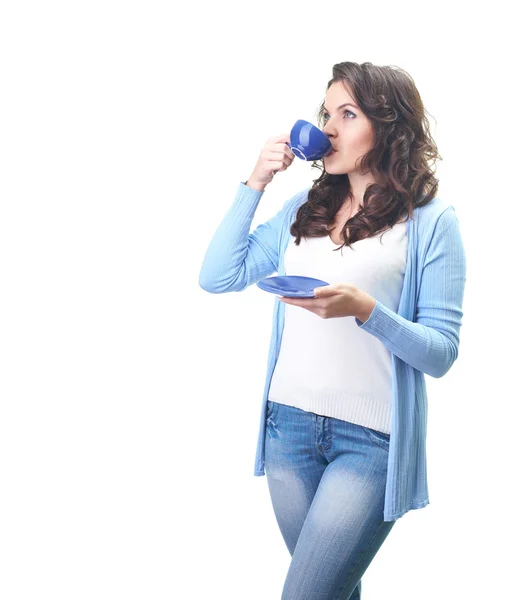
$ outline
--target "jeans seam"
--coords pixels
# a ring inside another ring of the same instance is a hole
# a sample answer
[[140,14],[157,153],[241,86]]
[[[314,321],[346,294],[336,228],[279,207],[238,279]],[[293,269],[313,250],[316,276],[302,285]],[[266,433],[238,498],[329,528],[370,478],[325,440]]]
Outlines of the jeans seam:
[[376,440],[368,430],[365,426],[361,426],[368,438],[373,444],[380,448],[387,450],[389,450],[390,446],[390,442],[384,442],[386,441],[380,439],[379,441],[383,443],[383,445]]

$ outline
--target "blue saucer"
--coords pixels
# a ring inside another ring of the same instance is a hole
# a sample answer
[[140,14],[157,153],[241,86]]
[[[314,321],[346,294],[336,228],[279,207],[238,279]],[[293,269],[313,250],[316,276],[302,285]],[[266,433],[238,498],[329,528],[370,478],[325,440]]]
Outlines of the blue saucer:
[[257,286],[262,290],[279,295],[290,297],[303,298],[315,298],[313,291],[316,287],[325,286],[330,284],[322,280],[309,277],[299,276],[273,276],[261,280],[257,282]]

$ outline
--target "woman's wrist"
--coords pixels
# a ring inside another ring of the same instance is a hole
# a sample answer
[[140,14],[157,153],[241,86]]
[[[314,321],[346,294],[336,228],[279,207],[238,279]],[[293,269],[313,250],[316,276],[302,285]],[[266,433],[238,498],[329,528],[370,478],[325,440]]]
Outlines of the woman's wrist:
[[355,316],[357,318],[363,323],[368,320],[376,305],[376,299],[371,296],[365,292],[361,291],[361,295],[360,306],[358,312]]
[[264,191],[266,187],[267,184],[264,184],[251,181],[247,180],[245,183],[246,186],[258,191]]

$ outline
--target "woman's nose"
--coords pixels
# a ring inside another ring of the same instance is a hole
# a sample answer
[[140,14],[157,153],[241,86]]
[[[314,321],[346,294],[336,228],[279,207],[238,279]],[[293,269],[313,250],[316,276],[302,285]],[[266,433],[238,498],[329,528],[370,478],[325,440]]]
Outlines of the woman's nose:
[[334,137],[333,133],[331,132],[331,128],[330,123],[328,123],[324,125],[322,129],[322,132],[330,138]]

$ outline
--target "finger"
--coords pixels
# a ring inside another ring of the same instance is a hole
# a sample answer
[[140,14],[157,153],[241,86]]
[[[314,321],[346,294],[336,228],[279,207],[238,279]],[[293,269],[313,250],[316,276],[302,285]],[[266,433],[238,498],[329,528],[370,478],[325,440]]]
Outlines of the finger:
[[270,152],[269,159],[272,160],[278,160],[283,161],[283,162],[286,166],[290,166],[294,157],[294,153],[293,155],[291,151],[292,157],[292,158],[287,155],[285,151],[271,150]]
[[282,142],[290,141],[290,134],[289,132],[285,132],[271,138],[270,138],[272,141],[277,143]]
[[272,168],[273,172],[277,172],[278,171],[283,167],[282,162],[281,160],[274,160],[272,159],[267,161],[268,165]]
[[286,145],[288,144],[280,144],[281,151],[283,152],[284,156],[288,157],[291,161],[295,158],[295,155],[291,149]]

